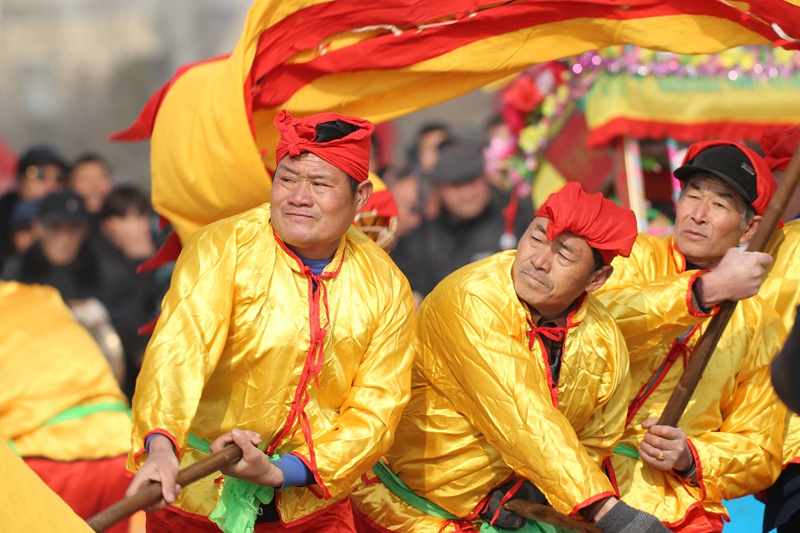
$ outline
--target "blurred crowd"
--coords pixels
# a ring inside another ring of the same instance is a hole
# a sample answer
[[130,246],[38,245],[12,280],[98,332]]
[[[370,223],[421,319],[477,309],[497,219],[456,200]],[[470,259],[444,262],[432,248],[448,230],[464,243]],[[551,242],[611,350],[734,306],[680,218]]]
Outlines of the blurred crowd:
[[417,304],[447,275],[463,266],[503,250],[513,249],[533,216],[533,208],[530,198],[521,198],[507,186],[502,177],[489,171],[485,162],[484,153],[494,137],[507,137],[509,133],[500,119],[491,119],[483,129],[432,122],[421,126],[406,152],[404,165],[377,170],[394,196],[399,212],[395,241],[390,254],[410,282]]
[[130,398],[148,339],[148,334],[140,335],[138,330],[157,316],[161,299],[167,288],[169,272],[163,269],[137,275],[137,267],[157,250],[161,236],[147,195],[136,186],[115,183],[112,169],[104,158],[94,153],[85,153],[70,163],[51,145],[37,145],[25,150],[19,158],[16,187],[0,198],[0,242],[2,257],[2,279],[55,287],[80,323],[86,327],[101,347],[126,395]]

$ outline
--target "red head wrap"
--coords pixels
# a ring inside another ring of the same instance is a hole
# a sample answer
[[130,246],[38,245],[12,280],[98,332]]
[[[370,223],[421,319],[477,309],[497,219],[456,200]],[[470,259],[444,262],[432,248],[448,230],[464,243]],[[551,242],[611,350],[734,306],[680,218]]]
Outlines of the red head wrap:
[[549,197],[535,214],[535,216],[548,218],[547,237],[551,241],[565,231],[584,238],[588,244],[599,252],[605,263],[609,264],[616,255],[628,257],[637,235],[637,225],[635,215],[631,210],[620,207],[612,201],[605,199],[601,193],[587,194],[577,182],[569,182],[560,190]]
[[[322,113],[299,119],[293,119],[286,110],[282,110],[275,118],[274,123],[281,137],[276,149],[276,165],[286,156],[294,157],[303,152],[312,153],[346,173],[358,182],[364,182],[368,177],[370,153],[370,140],[374,127],[372,123],[366,120],[330,113]],[[360,128],[342,138],[326,142],[314,142],[316,135],[316,126],[324,122],[342,121]]]
[[766,128],[761,136],[760,143],[765,155],[765,159],[768,165],[771,170],[786,170],[792,157],[800,143],[800,127],[792,127],[788,128]]
[[[743,194],[745,202],[749,202],[757,214],[763,216],[777,188],[777,184],[767,162],[758,154],[744,145],[729,140],[714,140],[697,142],[690,146],[680,168],[676,169],[675,176],[682,180],[687,180],[692,174],[692,170],[707,171],[718,176],[737,190],[741,189],[741,184],[744,179],[752,180],[752,171],[755,170],[756,188],[756,199],[751,201]],[[713,156],[704,164],[697,163],[705,158],[697,156],[712,147],[732,146],[741,151],[751,163],[752,169],[742,172],[738,170],[739,161],[733,161],[733,168],[730,161],[725,161]],[[688,170],[682,173],[681,171],[685,166]]]

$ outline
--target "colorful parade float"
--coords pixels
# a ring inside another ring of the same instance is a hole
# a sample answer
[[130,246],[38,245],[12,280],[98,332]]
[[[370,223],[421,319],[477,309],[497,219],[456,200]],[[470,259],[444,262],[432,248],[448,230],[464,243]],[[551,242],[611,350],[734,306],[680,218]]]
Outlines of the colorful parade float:
[[507,187],[516,189],[521,197],[531,194],[536,205],[568,181],[579,181],[587,190],[606,192],[636,212],[641,229],[657,233],[669,230],[669,219],[679,186],[670,171],[680,164],[684,146],[702,139],[727,138],[745,142],[756,148],[764,129],[800,124],[800,54],[768,46],[739,47],[708,55],[683,55],[649,50],[633,46],[616,46],[528,68],[498,92],[497,102],[508,134],[495,136],[486,152],[490,172],[504,176]]

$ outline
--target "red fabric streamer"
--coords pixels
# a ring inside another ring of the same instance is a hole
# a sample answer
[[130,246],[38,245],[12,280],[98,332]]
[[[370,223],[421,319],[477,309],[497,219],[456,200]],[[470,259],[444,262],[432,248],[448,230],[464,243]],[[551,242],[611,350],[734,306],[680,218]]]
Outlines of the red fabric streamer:
[[800,127],[791,127],[789,128],[766,128],[762,134],[760,141],[761,146],[765,154],[764,158],[771,170],[786,170],[800,142]]
[[[370,139],[375,127],[367,120],[330,113],[321,113],[301,119],[293,119],[285,109],[276,116],[274,123],[281,136],[280,140],[276,148],[276,164],[287,156],[294,157],[303,152],[310,152],[343,171],[357,181],[362,182],[368,178],[370,153]],[[316,126],[324,122],[342,121],[358,127],[359,129],[342,138],[326,142],[313,142],[316,135]]]
[[637,227],[635,215],[631,210],[620,207],[612,201],[605,199],[601,193],[586,194],[577,182],[569,182],[559,191],[548,198],[535,214],[535,216],[548,218],[547,237],[551,241],[561,233],[568,232],[584,238],[589,245],[600,253],[604,261],[607,265],[618,255],[628,257],[637,235]]

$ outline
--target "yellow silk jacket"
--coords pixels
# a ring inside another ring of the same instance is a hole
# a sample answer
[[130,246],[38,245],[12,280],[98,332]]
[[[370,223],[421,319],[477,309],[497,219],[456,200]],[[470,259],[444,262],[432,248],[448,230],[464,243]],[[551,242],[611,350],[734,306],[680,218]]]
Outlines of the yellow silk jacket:
[[[800,219],[788,222],[782,229],[777,231],[769,243],[766,250],[774,258],[774,262],[758,294],[779,313],[782,319],[788,335],[794,323],[797,306],[800,305],[800,246]],[[788,412],[783,456],[784,464],[791,462],[800,462],[800,415]],[[785,336],[780,342],[785,342]]]
[[[619,455],[611,458],[622,500],[673,525],[682,521],[691,510],[726,516],[721,499],[732,499],[763,490],[775,480],[781,469],[782,434],[786,409],[777,399],[770,383],[769,364],[786,332],[777,314],[757,296],[740,301],[679,424],[689,437],[688,441],[696,462],[699,487],[695,487],[675,474],[648,467],[642,461]],[[629,259],[614,262],[614,274],[598,294],[625,334],[631,361],[632,393],[627,426],[621,443],[637,448],[645,433],[640,424],[648,418],[659,417],[709,321],[709,316],[691,309],[691,284],[703,271],[686,271],[685,257],[675,248],[672,237],[655,237],[640,233]]]
[[[353,226],[345,234],[330,264],[314,284],[299,261],[273,233],[266,204],[196,231],[178,260],[158,324],[146,353],[133,403],[134,423],[129,469],[136,470],[146,458],[142,443],[149,433],[158,429],[171,435],[180,452],[181,468],[205,456],[186,444],[190,433],[210,441],[236,427],[258,432],[274,451],[297,454],[313,471],[318,485],[277,492],[279,511],[284,524],[305,517],[348,495],[362,474],[389,448],[399,416],[409,397],[413,328],[413,302],[408,282],[386,253]],[[220,487],[211,476],[184,489],[174,505],[185,511],[206,516],[216,507]],[[313,455],[309,447],[309,437],[313,438]],[[304,425],[302,411],[309,419]]]
[[[126,409],[126,400],[119,387],[106,360],[90,334],[74,318],[57,290],[47,286],[22,284],[14,282],[0,282],[0,415],[0,440],[11,441],[22,457],[42,457],[58,461],[88,460],[120,456],[128,453],[131,422]],[[111,405],[119,410],[103,410],[56,423],[50,423],[54,417],[71,408],[92,406]]]
[[[417,350],[412,378],[412,397],[398,427],[395,444],[385,456],[391,468],[413,491],[459,517],[469,518],[489,492],[516,472],[535,483],[559,512],[573,514],[592,501],[616,493],[598,465],[608,456],[622,434],[629,387],[627,351],[620,333],[603,306],[590,294],[568,315],[559,382],[551,395],[549,366],[539,341],[529,348],[529,313],[517,297],[510,272],[516,251],[502,252],[462,268],[442,281],[420,306],[417,322]],[[360,487],[353,495],[354,503],[375,522],[394,531],[439,531],[445,521],[428,516],[402,503],[379,482]]]

